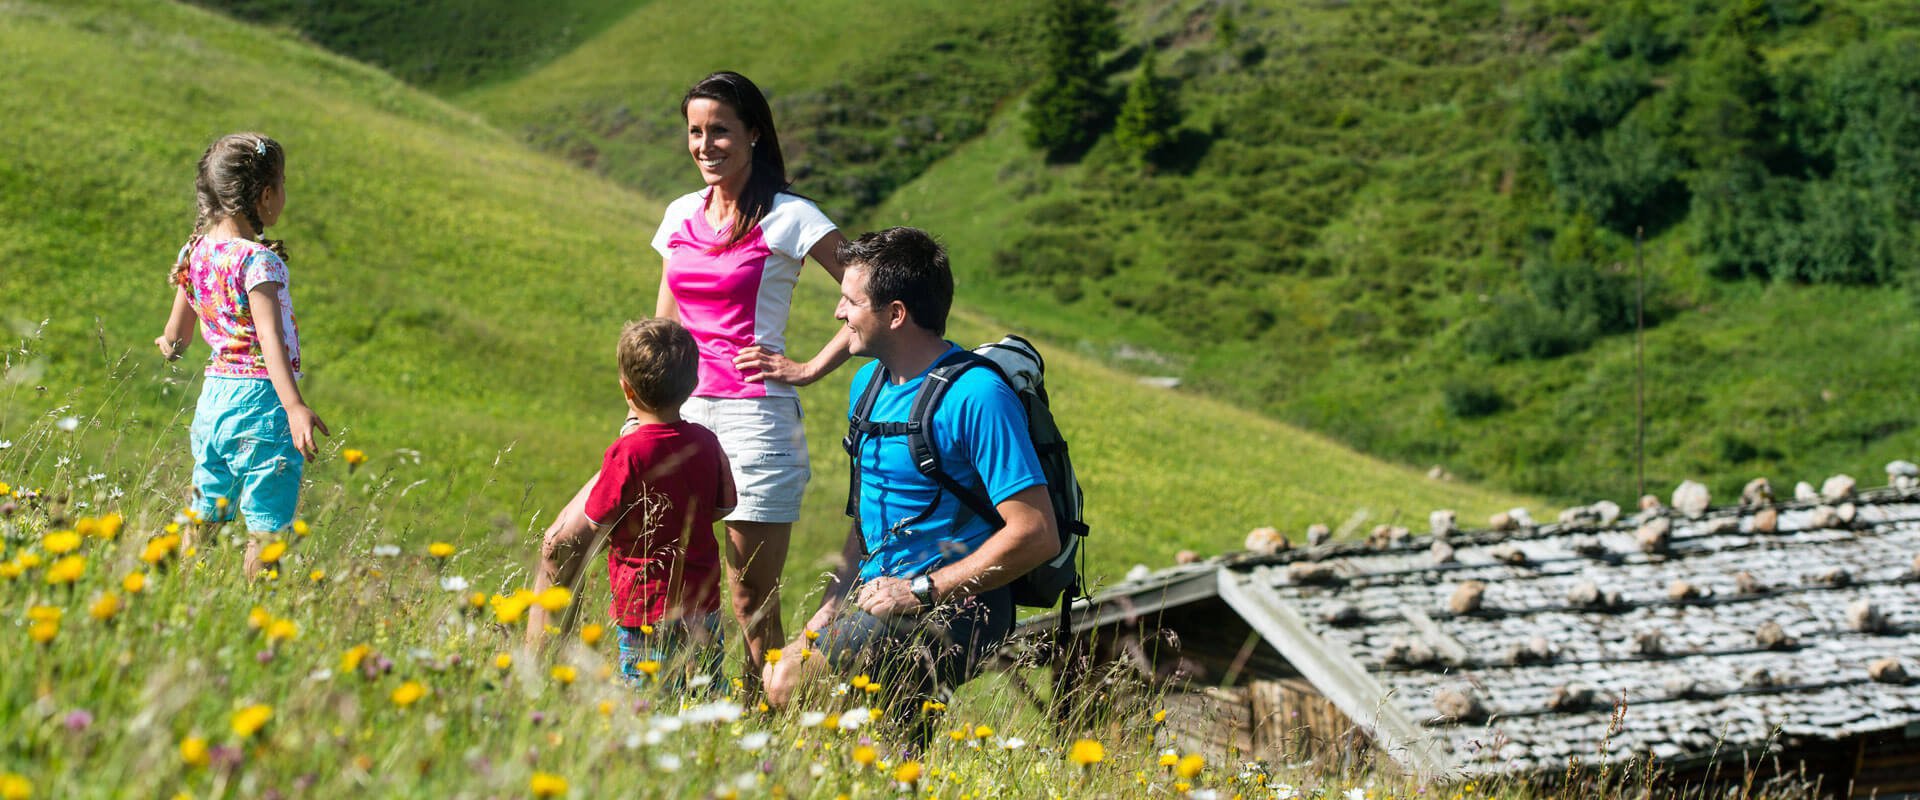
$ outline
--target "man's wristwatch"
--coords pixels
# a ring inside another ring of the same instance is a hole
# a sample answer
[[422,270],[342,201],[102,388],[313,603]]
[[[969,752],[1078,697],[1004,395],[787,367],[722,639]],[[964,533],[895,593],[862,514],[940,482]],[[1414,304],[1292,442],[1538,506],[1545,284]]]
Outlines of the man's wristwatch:
[[934,599],[934,586],[929,574],[923,574],[913,578],[909,585],[910,592],[920,604],[920,609],[923,613],[932,610],[935,604]]

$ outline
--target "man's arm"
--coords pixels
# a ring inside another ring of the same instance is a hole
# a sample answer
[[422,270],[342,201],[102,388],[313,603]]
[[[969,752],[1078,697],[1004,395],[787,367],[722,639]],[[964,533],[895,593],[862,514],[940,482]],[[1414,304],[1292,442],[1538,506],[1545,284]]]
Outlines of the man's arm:
[[[1045,484],[1038,484],[1019,491],[995,506],[1006,523],[977,549],[959,560],[931,573],[934,600],[938,602],[968,597],[1006,585],[1059,553],[1060,545],[1051,502]],[[919,613],[926,610],[910,592],[910,581],[897,578],[879,578],[865,584],[857,601],[860,608],[877,617]]]

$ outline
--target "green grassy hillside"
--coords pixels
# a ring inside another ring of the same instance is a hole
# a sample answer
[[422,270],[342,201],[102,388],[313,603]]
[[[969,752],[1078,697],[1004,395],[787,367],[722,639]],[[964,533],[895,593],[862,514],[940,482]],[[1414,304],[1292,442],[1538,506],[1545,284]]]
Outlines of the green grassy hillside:
[[[184,444],[204,344],[172,368],[146,354],[168,304],[163,276],[190,223],[192,165],[204,143],[225,130],[263,129],[289,148],[289,205],[280,234],[289,241],[311,402],[337,431],[314,475],[336,475],[345,468],[330,451],[353,446],[374,455],[359,479],[409,489],[383,509],[397,538],[458,537],[516,557],[531,551],[531,535],[594,467],[621,413],[608,352],[620,322],[651,309],[660,262],[643,244],[662,204],[523,147],[469,114],[379,74],[286,37],[265,35],[184,6],[132,1],[8,7],[0,26],[12,57],[0,70],[13,90],[0,99],[0,131],[19,145],[0,169],[6,213],[0,216],[1,293],[20,348],[8,361],[0,439],[20,438],[52,417],[91,414],[84,453],[153,448],[168,479],[179,480],[187,460]],[[1427,479],[1203,398],[1156,390],[1056,345],[1055,397],[1068,421],[1103,542],[1091,548],[1098,574],[1114,575],[1136,561],[1163,562],[1180,548],[1231,550],[1250,526],[1339,522],[1363,507],[1379,518],[1451,505],[1476,516],[1525,500]],[[842,535],[843,457],[836,448],[849,369],[805,394],[815,473],[789,576],[807,586]],[[814,347],[830,335],[834,289],[817,272],[802,283],[795,347]],[[954,334],[963,340],[995,337],[1001,326],[962,320]],[[45,459],[9,465],[18,482],[54,469]]]
[[[1702,187],[1713,150],[1709,109],[1727,26],[1752,45],[1770,96],[1818,107],[1824,70],[1863,47],[1898,41],[1918,24],[1908,4],[1628,5],[1579,2],[1431,4],[1397,0],[1326,4],[1121,2],[1119,49],[1108,54],[1109,88],[1117,100],[1149,47],[1180,108],[1172,146],[1143,173],[1105,136],[1077,163],[1049,164],[1024,144],[1021,93],[1037,78],[1037,11],[1025,5],[971,5],[962,20],[904,2],[860,16],[810,8],[837,36],[798,35],[770,49],[757,34],[717,37],[693,64],[673,42],[706,40],[716,15],[663,5],[647,7],[557,62],[461,100],[539,146],[656,193],[678,190],[673,103],[691,77],[724,64],[764,77],[797,155],[802,187],[861,228],[910,220],[943,233],[963,255],[967,301],[995,317],[1083,345],[1090,355],[1140,372],[1179,374],[1200,391],[1318,431],[1377,455],[1568,500],[1635,492],[1628,237],[1581,218],[1578,209],[1617,209],[1555,187],[1578,178],[1619,194],[1634,190],[1637,167],[1623,137],[1574,179],[1530,135],[1528,108],[1578,108],[1585,64],[1599,51],[1660,50],[1639,80],[1666,129],[1642,150]],[[1920,422],[1904,402],[1911,384],[1890,364],[1916,347],[1911,295],[1896,286],[1815,289],[1798,282],[1726,281],[1710,247],[1747,235],[1763,253],[1865,244],[1812,242],[1747,229],[1794,226],[1753,208],[1731,234],[1713,194],[1705,213],[1665,208],[1649,243],[1649,485],[1703,478],[1725,493],[1758,473],[1786,480],[1865,470],[1920,450]],[[1819,157],[1817,114],[1808,111],[1790,136]],[[1814,162],[1809,198],[1831,198],[1846,191]],[[784,20],[778,10],[742,2],[722,10],[742,18]],[[942,120],[925,110],[964,97],[968,113]],[[939,135],[913,136],[908,121]]]

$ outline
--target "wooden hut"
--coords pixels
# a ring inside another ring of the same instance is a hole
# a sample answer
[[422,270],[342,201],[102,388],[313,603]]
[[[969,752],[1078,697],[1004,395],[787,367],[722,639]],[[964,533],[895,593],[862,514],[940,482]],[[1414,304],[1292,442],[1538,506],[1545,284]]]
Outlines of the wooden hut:
[[[1606,525],[1578,520],[1509,530],[1378,538],[1371,544],[1330,544],[1263,555],[1240,553],[1163,570],[1101,591],[1072,612],[1095,663],[1130,670],[1166,692],[1174,743],[1228,758],[1284,762],[1384,759],[1420,775],[1454,777],[1563,773],[1572,760],[1592,764],[1650,757],[1678,780],[1713,779],[1715,769],[1742,775],[1751,763],[1817,774],[1836,796],[1920,794],[1920,679],[1920,656],[1920,490],[1887,488],[1844,497],[1706,510],[1695,518],[1661,508]],[[1022,630],[1041,632],[1057,622],[1045,617],[1027,621]]]

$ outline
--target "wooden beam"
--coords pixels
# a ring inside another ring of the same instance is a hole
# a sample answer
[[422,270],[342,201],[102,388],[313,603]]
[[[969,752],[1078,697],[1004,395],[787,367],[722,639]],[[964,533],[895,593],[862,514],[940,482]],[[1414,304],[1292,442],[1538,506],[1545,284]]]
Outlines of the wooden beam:
[[1222,568],[1216,573],[1219,595],[1291,663],[1332,703],[1369,734],[1382,750],[1423,779],[1447,776],[1451,759],[1442,745],[1391,704],[1385,691],[1348,652],[1330,645],[1313,634],[1303,618],[1255,574],[1249,575]]

